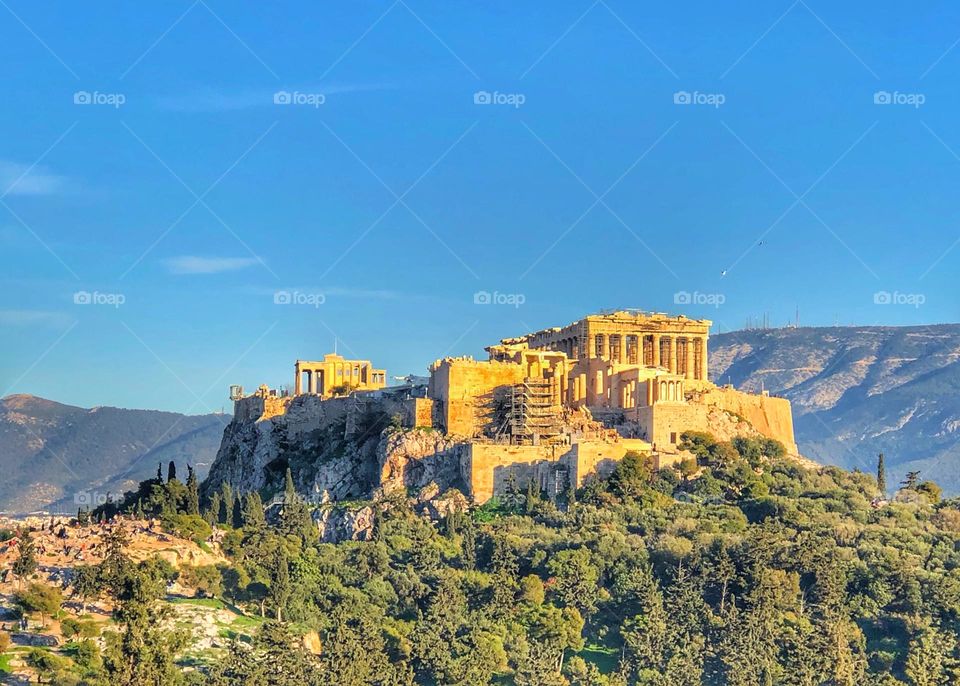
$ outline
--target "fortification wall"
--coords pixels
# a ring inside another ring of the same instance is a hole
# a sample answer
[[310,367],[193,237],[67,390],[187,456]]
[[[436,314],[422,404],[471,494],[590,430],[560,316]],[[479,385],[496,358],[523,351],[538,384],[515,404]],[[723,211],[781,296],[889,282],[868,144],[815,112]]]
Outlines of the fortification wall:
[[623,439],[619,442],[613,443],[602,441],[584,441],[573,444],[570,451],[564,458],[570,472],[570,478],[576,488],[580,488],[588,477],[597,477],[604,478],[608,477],[627,452],[632,451],[642,453],[651,451],[651,446],[649,442],[639,439]]
[[445,359],[435,364],[430,383],[430,397],[440,404],[440,415],[444,430],[449,434],[471,437],[481,434],[489,420],[489,411],[497,389],[504,388],[523,381],[524,368],[519,364],[489,361],[476,361],[469,359]]
[[284,414],[288,405],[293,400],[289,397],[266,396],[252,395],[236,400],[234,406],[234,419],[240,421],[256,421],[262,419],[266,420],[276,416]]
[[551,494],[560,493],[568,487],[568,478],[578,489],[589,476],[607,477],[628,451],[649,452],[651,447],[648,442],[637,439],[624,439],[617,442],[586,440],[569,445],[545,446],[470,443],[465,445],[461,460],[462,477],[475,503],[482,504],[494,496],[504,494],[511,483],[523,489],[532,478],[544,490]]
[[643,437],[651,443],[656,450],[664,452],[675,452],[682,432],[688,430],[706,430],[708,425],[708,408],[704,405],[693,403],[680,403],[660,402],[650,406],[645,406],[637,408],[637,420],[643,431]]
[[410,398],[404,401],[403,416],[404,427],[412,428],[433,428],[434,401],[429,398]]
[[748,394],[731,388],[715,387],[704,392],[700,398],[700,402],[742,417],[764,436],[778,440],[783,443],[789,453],[796,455],[798,450],[795,440],[791,407],[790,403],[787,399],[761,395]]

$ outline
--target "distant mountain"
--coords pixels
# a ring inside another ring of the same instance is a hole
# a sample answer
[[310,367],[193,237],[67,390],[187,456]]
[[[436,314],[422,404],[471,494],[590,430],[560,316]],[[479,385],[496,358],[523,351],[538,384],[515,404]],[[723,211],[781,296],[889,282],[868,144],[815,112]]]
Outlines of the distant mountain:
[[188,416],[169,412],[102,407],[87,409],[65,405],[29,395],[11,395],[0,400],[0,511],[20,513],[49,508],[70,512],[76,509],[77,494],[117,494],[134,487],[138,481],[155,475],[158,462],[175,461],[185,475],[187,463],[196,467],[200,479],[205,476],[216,454],[228,417],[217,415]]
[[758,391],[763,388],[792,400],[796,434],[801,453],[820,462],[874,473],[878,453],[883,452],[888,469],[888,483],[892,488],[908,470],[921,470],[921,477],[935,480],[951,494],[960,493],[960,324],[912,327],[831,327],[740,331],[710,336],[710,378],[717,383],[730,383],[745,390]]

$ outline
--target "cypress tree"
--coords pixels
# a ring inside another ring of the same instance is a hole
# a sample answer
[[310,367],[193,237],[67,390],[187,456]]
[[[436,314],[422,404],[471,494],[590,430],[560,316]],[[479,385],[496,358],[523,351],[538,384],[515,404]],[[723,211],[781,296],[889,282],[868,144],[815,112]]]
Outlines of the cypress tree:
[[231,521],[234,503],[234,495],[231,487],[228,482],[221,483],[220,504],[217,514],[217,521],[223,524],[227,524]]
[[222,504],[222,499],[220,493],[216,492],[210,498],[209,509],[206,511],[205,518],[208,523],[212,525],[219,523],[219,515]]
[[177,479],[176,472],[176,467],[175,463],[172,459],[168,465],[168,472],[167,481],[169,482]]
[[882,495],[885,496],[887,491],[887,487],[885,463],[885,458],[882,452],[878,454],[877,475],[878,487]]
[[234,498],[234,504],[232,513],[231,524],[233,527],[238,529],[242,527],[244,522],[242,511],[241,497]]
[[188,475],[186,483],[187,489],[187,514],[196,515],[200,515],[199,492],[199,483],[195,472],[189,464],[187,465]]
[[243,525],[255,529],[263,529],[266,525],[265,515],[260,495],[255,491],[246,494],[244,500],[243,521]]

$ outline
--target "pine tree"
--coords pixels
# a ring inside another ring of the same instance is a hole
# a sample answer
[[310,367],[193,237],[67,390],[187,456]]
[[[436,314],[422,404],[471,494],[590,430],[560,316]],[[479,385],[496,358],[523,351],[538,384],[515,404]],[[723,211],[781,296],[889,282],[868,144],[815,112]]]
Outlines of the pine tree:
[[882,496],[886,497],[887,487],[885,460],[884,454],[882,452],[878,454],[877,475],[878,487]]
[[904,489],[911,490],[916,490],[917,486],[919,482],[920,471],[911,471],[907,473],[905,478],[901,485]]
[[12,566],[12,571],[18,578],[19,582],[33,574],[37,569],[39,565],[36,555],[36,548],[29,531],[23,530],[20,534],[17,544],[18,557]]
[[955,638],[940,630],[935,627],[930,627],[910,643],[909,652],[905,666],[905,672],[915,686],[938,686],[951,683],[947,670],[949,666],[949,656],[956,642]]
[[158,463],[156,478],[155,479],[156,483],[161,485],[165,482],[163,481],[162,468],[162,463]]

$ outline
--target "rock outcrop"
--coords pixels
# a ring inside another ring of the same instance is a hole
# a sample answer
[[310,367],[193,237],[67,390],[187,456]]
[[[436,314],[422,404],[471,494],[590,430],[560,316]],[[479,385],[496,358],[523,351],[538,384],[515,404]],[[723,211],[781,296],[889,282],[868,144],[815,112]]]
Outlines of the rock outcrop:
[[381,487],[387,492],[403,489],[421,489],[431,484],[436,486],[438,496],[441,491],[459,484],[461,480],[460,467],[464,443],[431,429],[414,429],[409,431],[389,431],[384,434],[377,451]]
[[[386,394],[374,398],[358,396],[321,400],[317,396],[301,395],[291,400],[284,414],[261,419],[235,418],[225,429],[222,445],[203,489],[209,494],[225,481],[237,492],[253,491],[280,493],[285,473],[289,466],[299,492],[313,503],[335,503],[346,500],[371,498],[378,492],[416,491],[431,483],[436,484],[440,493],[462,485],[460,468],[463,445],[456,440],[432,429],[400,429],[396,418],[402,413],[402,403]],[[329,514],[317,525],[337,531],[336,535],[354,539],[360,523]]]

